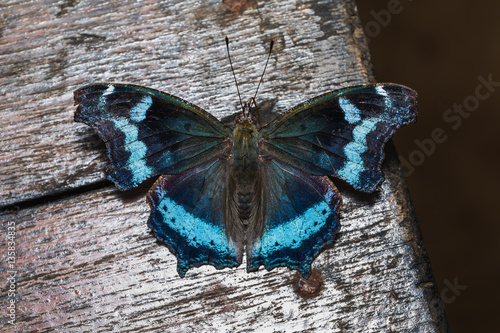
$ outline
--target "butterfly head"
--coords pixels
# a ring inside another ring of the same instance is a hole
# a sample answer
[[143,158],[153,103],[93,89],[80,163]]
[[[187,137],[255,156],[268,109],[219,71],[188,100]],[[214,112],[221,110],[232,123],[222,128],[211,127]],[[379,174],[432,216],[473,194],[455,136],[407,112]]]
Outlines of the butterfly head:
[[[244,122],[248,124],[249,126],[256,127],[258,123],[259,124],[261,129],[263,126],[257,105],[255,100],[252,96],[248,102],[243,105],[242,106],[242,114],[237,117],[236,119],[236,123],[241,125]],[[251,113],[251,112],[252,102],[254,106],[254,113],[256,114]]]
[[250,108],[249,104],[245,104],[244,109],[244,110],[241,114],[236,117],[235,121],[237,126],[241,128],[246,128],[250,129],[251,128],[255,128],[257,125],[257,119],[254,115],[249,112]]

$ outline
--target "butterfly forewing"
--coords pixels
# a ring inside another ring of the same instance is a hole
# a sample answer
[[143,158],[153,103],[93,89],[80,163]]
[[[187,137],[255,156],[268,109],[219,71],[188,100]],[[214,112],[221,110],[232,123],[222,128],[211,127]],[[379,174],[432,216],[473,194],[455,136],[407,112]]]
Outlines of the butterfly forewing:
[[293,108],[260,130],[260,148],[262,152],[287,163],[305,172],[316,175],[331,175],[345,180],[357,189],[368,192],[373,191],[375,187],[382,179],[381,163],[384,157],[383,147],[398,127],[416,121],[416,93],[407,87],[391,84],[380,84],[376,85],[354,87],[328,93],[317,97]]
[[75,102],[78,106],[75,116],[75,121],[82,122],[97,129],[99,135],[107,145],[111,167],[108,171],[108,177],[121,189],[133,188],[146,179],[162,174],[177,174],[190,169],[220,154],[227,154],[229,146],[225,139],[231,135],[231,130],[211,115],[200,108],[177,97],[151,89],[131,85],[109,84],[90,85],[74,92]]

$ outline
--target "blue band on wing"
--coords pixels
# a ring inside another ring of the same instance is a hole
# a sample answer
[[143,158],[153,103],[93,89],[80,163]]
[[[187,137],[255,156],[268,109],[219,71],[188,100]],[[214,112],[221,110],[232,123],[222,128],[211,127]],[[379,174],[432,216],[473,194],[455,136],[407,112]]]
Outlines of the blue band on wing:
[[225,161],[215,160],[179,175],[162,176],[156,183],[148,195],[148,199],[151,209],[151,213],[148,224],[159,240],[165,243],[176,256],[178,260],[178,273],[182,278],[190,267],[198,267],[204,264],[209,264],[219,269],[238,266],[241,262],[242,253],[239,245],[227,237],[224,221],[224,187]]
[[352,87],[318,96],[291,109],[260,130],[260,149],[268,155],[285,162],[309,174],[336,176],[346,181],[359,190],[371,193],[384,177],[380,167],[384,157],[384,146],[398,127],[416,121],[416,92],[406,87],[393,84],[379,84],[375,85]]
[[[153,171],[147,164],[145,158],[147,154],[148,147],[145,143],[139,140],[139,130],[138,126],[125,117],[120,117],[111,120],[115,125],[116,131],[122,132],[124,136],[123,148],[129,153],[129,155],[124,165],[126,169],[130,172],[130,176],[134,184],[138,184],[154,175]],[[117,182],[122,180],[118,178],[122,174],[110,171],[109,176],[112,181]]]
[[361,119],[361,111],[346,98],[342,97],[339,97],[339,104],[341,108],[345,113],[345,120],[351,124],[359,122]]
[[335,235],[341,227],[338,221],[338,210],[341,204],[340,194],[328,178],[311,176],[284,164],[274,161],[262,162],[264,189],[263,207],[266,224],[261,238],[247,245],[248,265],[248,271],[256,270],[261,264],[268,270],[278,266],[285,266],[291,269],[298,269],[306,278],[310,275],[312,262],[322,249],[333,241]]
[[341,178],[346,180],[349,183],[358,188],[363,186],[362,181],[360,178],[361,174],[366,171],[366,167],[363,162],[362,155],[368,150],[367,137],[372,131],[374,131],[379,121],[373,118],[369,118],[361,121],[361,123],[356,126],[353,131],[353,141],[347,144],[343,150],[347,160],[341,169],[337,171],[337,175]]
[[150,226],[159,240],[169,245],[178,260],[178,272],[182,278],[190,267],[197,267],[204,264],[211,264],[215,266],[219,269],[226,267],[231,267],[239,265],[236,259],[237,255],[234,244],[230,243],[227,238],[225,232],[220,226],[216,226],[187,212],[183,206],[166,197],[158,197],[158,202],[153,205],[149,222]]
[[162,174],[176,174],[193,168],[219,154],[223,154],[228,149],[228,144],[225,140],[233,131],[205,111],[177,97],[140,86],[116,84],[89,85],[74,92],[75,102],[78,106],[75,116],[75,120],[96,128],[99,135],[106,144],[111,165],[108,171],[108,177],[122,190],[133,188],[146,179]]
[[145,120],[146,118],[146,114],[153,102],[152,97],[148,95],[147,95],[142,98],[140,102],[133,107],[132,108],[130,112],[130,119],[135,122],[140,122]]

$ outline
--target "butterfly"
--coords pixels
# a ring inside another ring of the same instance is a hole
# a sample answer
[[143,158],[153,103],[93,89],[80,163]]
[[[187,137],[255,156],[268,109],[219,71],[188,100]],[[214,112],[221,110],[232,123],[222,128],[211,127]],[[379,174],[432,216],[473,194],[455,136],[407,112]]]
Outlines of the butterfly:
[[340,178],[362,192],[372,192],[383,179],[381,164],[384,158],[384,146],[398,127],[417,121],[416,92],[404,86],[390,83],[356,86],[326,93],[306,101],[290,109],[265,126],[260,126],[246,104],[233,126],[226,125],[205,110],[183,99],[154,89],[128,84],[103,83],[83,87],[73,92],[76,109],[74,120],[94,127],[106,145],[109,161],[108,177],[121,190],[132,189],[147,179],[160,176],[148,193],[147,200],[151,209],[148,224],[158,240],[166,245],[178,260],[177,269],[179,276],[184,277],[189,268],[209,264],[218,269],[240,266],[245,254],[248,271],[257,271],[262,264],[268,271],[281,265],[299,271],[306,278],[310,275],[313,260],[325,247],[333,242],[335,234],[340,230],[339,209],[342,203],[341,196],[329,176]]

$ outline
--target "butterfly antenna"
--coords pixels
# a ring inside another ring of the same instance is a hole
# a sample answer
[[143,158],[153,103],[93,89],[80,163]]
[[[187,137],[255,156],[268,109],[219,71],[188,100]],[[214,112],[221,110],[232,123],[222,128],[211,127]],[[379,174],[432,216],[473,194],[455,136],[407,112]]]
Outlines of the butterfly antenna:
[[263,80],[264,75],[268,64],[274,43],[274,39],[271,40],[271,42],[268,57],[265,65],[264,70],[261,76],[257,89],[253,98],[255,103],[255,99],[257,95],[259,88]]
[[228,56],[231,68],[235,82],[240,103],[242,110],[243,114],[245,110],[242,103],[241,96],[239,91],[238,84],[235,74],[231,59],[230,53],[229,50],[229,40],[227,36],[225,36],[226,45],[227,49]]
[[251,98],[249,102],[249,108],[252,102],[253,101],[255,108],[255,109],[258,119],[260,126],[261,129],[263,126],[263,125],[260,115],[255,98]]

